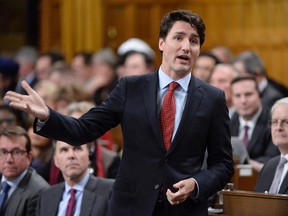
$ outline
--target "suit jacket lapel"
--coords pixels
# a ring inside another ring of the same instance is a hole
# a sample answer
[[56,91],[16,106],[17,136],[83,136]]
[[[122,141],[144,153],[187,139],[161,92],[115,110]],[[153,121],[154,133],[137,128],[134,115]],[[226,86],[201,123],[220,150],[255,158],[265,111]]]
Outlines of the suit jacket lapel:
[[56,187],[58,187],[57,190],[53,190],[51,193],[50,200],[45,203],[47,205],[44,211],[45,211],[46,214],[44,215],[56,215],[62,198],[63,192],[65,189],[65,185],[64,183],[60,183],[62,184]]
[[87,185],[85,186],[82,201],[81,208],[80,212],[81,216],[87,216],[92,215],[92,208],[94,204],[92,203],[95,203],[95,199],[97,198],[97,194],[95,190],[96,186],[97,180],[93,181],[93,178],[92,180],[90,175]]
[[251,137],[251,140],[249,141],[248,150],[249,152],[256,144],[257,146],[257,143],[258,137],[263,135],[262,131],[265,130],[264,125],[266,125],[262,123],[263,115],[263,111],[262,111],[259,117],[256,122],[255,127],[253,131],[253,133]]
[[187,100],[183,112],[180,123],[173,140],[170,148],[168,152],[172,151],[179,142],[181,138],[186,132],[188,129],[192,121],[193,124],[193,119],[196,113],[203,98],[203,94],[201,91],[201,87],[199,82],[192,76],[189,84],[188,91]]
[[[12,194],[10,198],[9,199],[10,203],[13,203],[13,208],[18,209],[19,204],[20,204],[22,199],[25,194],[24,192],[25,192],[26,187],[32,173],[32,171],[31,169],[27,169],[27,172],[23,178],[19,183],[19,184],[16,189]],[[11,208],[8,203],[9,208]]]
[[[163,143],[163,140],[161,134],[160,122],[158,110],[157,99],[157,93],[159,84],[158,75],[158,71],[151,74],[151,75],[147,77],[146,82],[143,89],[142,94],[144,102],[146,113],[150,122],[152,128],[158,140],[158,143]],[[163,144],[162,146],[163,150],[164,150]]]

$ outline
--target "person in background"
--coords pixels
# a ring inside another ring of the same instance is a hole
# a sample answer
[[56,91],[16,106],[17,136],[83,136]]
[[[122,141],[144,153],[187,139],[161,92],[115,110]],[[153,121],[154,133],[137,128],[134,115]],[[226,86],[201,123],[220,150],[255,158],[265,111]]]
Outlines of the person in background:
[[24,128],[26,128],[27,124],[25,120],[22,117],[22,112],[19,112],[19,110],[13,108],[7,105],[0,105],[0,130],[5,128],[9,126],[21,126]]
[[272,85],[270,83],[268,78],[266,74],[266,69],[263,61],[259,55],[252,51],[245,51],[236,56],[234,60],[233,59],[233,64],[236,69],[239,70],[240,74],[246,76],[246,75],[253,76],[257,81],[263,107],[265,107],[265,109],[270,110],[275,101],[285,96],[276,88]]
[[213,48],[209,51],[213,54],[218,58],[221,63],[231,64],[233,60],[233,54],[230,48],[226,46],[217,46]]
[[50,187],[48,183],[40,176],[36,172],[34,169],[30,168],[30,164],[32,160],[31,147],[31,142],[26,130],[19,126],[11,126],[3,130],[0,134],[0,169],[1,175],[0,214],[2,216],[21,216],[25,215],[30,216],[35,215],[36,206],[40,193]]
[[15,90],[18,81],[19,71],[18,73],[19,67],[19,65],[13,60],[5,57],[1,57],[0,55],[0,104],[7,104],[7,102],[3,100],[3,98],[7,91],[11,90]]
[[[127,76],[120,79],[117,86],[102,103],[91,109],[78,119],[60,114],[47,107],[39,95],[23,80],[23,86],[29,94],[23,95],[10,91],[6,94],[5,99],[9,100],[11,106],[28,112],[36,117],[34,127],[36,133],[72,144],[78,149],[83,143],[88,143],[100,137],[106,132],[121,123],[124,142],[120,168],[115,181],[109,206],[107,216],[123,215],[128,216],[189,216],[193,215],[202,216],[208,216],[208,208],[207,199],[225,186],[230,180],[233,174],[233,164],[229,118],[224,92],[192,76],[192,69],[205,39],[205,25],[199,15],[187,10],[177,10],[166,13],[161,22],[158,43],[158,47],[162,55],[162,63],[159,69],[153,73],[140,76]],[[207,149],[207,168],[201,170],[205,155]]]
[[85,88],[88,92],[89,93],[93,95],[93,100],[96,105],[98,105],[105,100],[107,96],[115,86],[118,81],[117,75],[115,70],[117,61],[118,60],[116,55],[112,49],[110,48],[103,48],[94,53],[91,60],[92,74],[92,76],[90,80],[85,87],[87,88]]
[[269,112],[262,105],[259,91],[256,79],[250,76],[239,76],[232,81],[231,85],[231,89],[234,107],[235,107],[236,111],[232,117],[230,123],[231,131],[231,135],[238,137],[243,140],[243,143],[246,147],[250,158],[249,162],[255,170],[259,172],[264,164],[270,159],[275,156],[279,155],[279,151],[273,144],[271,138],[271,134],[268,126],[269,120]]
[[[53,186],[41,194],[37,207],[36,215],[41,216],[62,215],[71,216],[75,215],[100,216],[106,216],[109,201],[111,194],[114,181],[109,179],[97,178],[89,174],[89,170],[88,170],[90,162],[89,156],[90,152],[90,145],[86,144],[79,146],[73,146],[61,141],[56,141],[55,147],[54,160],[56,165],[62,172],[65,182],[60,183]],[[74,205],[69,201],[74,199]],[[72,204],[72,208],[68,208],[71,206]]]
[[[118,76],[119,79],[124,76],[139,75],[141,75],[149,73],[154,71],[154,66],[153,59],[150,58],[146,53],[132,50],[133,51],[129,51],[122,56],[123,62],[123,66],[122,70],[118,70]],[[121,71],[121,75],[119,72],[119,71]]]
[[21,81],[26,80],[27,83],[33,88],[38,81],[35,72],[35,64],[38,57],[38,52],[34,47],[28,46],[24,46],[19,49],[16,53],[14,59],[19,65],[19,76],[17,84],[15,91],[24,94],[26,94],[25,90],[23,89],[21,85]]
[[[287,173],[288,169],[288,162],[287,164],[288,158],[288,96],[275,102],[271,109],[271,131],[273,144],[279,149],[281,155],[275,157],[269,160],[264,166],[258,178],[254,191],[257,192],[268,192],[274,194],[276,193],[281,194],[288,194],[288,177]],[[280,171],[279,175],[276,174],[278,168],[276,167],[280,167]],[[282,165],[282,173],[281,169],[280,160]],[[277,180],[278,175],[279,177]]]
[[215,65],[216,65],[220,62],[215,55],[210,52],[202,52],[197,59],[193,68],[193,72],[192,70],[193,75],[203,81],[208,83],[209,82],[209,78],[213,69],[214,69]]
[[76,79],[85,84],[86,83],[91,79],[92,74],[91,63],[92,53],[88,52],[78,52],[76,53],[75,53],[71,62],[71,66],[74,71],[75,71],[75,75]]
[[45,52],[40,54],[37,59],[35,65],[35,70],[36,76],[39,81],[42,80],[47,80],[50,74],[51,67],[55,65],[60,65],[65,64],[65,57],[61,54],[57,52],[51,51],[53,52]]
[[226,103],[229,110],[229,117],[231,118],[235,112],[235,106],[234,108],[231,92],[231,83],[233,79],[239,76],[239,72],[230,64],[225,64],[221,63],[216,65],[212,71],[210,76],[209,79],[209,83],[214,86],[224,91],[225,93]]

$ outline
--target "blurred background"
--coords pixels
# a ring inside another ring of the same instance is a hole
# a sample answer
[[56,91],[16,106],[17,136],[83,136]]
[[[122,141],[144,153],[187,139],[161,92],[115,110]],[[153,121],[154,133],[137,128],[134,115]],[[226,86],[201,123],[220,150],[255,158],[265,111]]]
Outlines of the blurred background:
[[[12,55],[19,48],[26,45],[34,46],[41,52],[53,50],[63,53],[67,60],[71,60],[74,53],[84,50],[92,52],[103,47],[110,47],[115,50],[126,40],[133,37],[140,38],[150,44],[156,54],[158,53],[158,35],[161,18],[168,11],[179,9],[189,9],[199,14],[206,24],[207,32],[207,38],[202,50],[209,50],[217,46],[226,46],[230,48],[234,55],[246,50],[252,50],[258,53],[264,59],[268,76],[288,87],[288,0],[167,0],[0,0],[0,54],[6,56]],[[161,62],[161,55],[156,55],[156,66]]]

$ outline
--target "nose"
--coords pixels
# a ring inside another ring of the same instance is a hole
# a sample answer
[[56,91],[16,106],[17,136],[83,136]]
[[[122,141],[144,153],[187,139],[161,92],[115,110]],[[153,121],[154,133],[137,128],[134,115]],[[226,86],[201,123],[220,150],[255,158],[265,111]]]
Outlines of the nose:
[[190,49],[190,41],[187,39],[186,39],[182,41],[182,50],[186,53],[188,53]]
[[73,149],[74,148],[70,148],[67,153],[68,157],[70,158],[74,158],[75,157],[75,153]]
[[14,158],[13,158],[11,153],[8,153],[5,159],[7,161],[5,162],[10,162],[14,161]]

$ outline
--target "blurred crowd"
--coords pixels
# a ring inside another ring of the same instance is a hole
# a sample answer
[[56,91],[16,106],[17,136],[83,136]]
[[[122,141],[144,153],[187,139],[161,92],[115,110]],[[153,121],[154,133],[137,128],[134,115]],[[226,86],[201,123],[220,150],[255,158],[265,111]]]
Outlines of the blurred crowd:
[[[92,52],[85,51],[75,53],[70,63],[61,53],[50,51],[52,52],[39,53],[34,47],[26,46],[19,48],[12,57],[0,57],[0,125],[2,129],[10,125],[19,125],[27,130],[32,141],[33,162],[31,166],[51,184],[61,182],[61,175],[53,163],[53,140],[36,135],[33,131],[32,124],[34,119],[26,114],[8,106],[8,101],[2,100],[5,93],[10,90],[26,94],[20,82],[24,80],[45,100],[46,105],[59,112],[67,115],[71,115],[77,118],[93,107],[103,102],[111,90],[116,86],[119,79],[124,76],[139,75],[154,72],[157,68],[154,63],[155,54],[152,48],[143,40],[136,38],[131,38],[120,45],[116,52],[110,48],[105,48]],[[247,134],[248,138],[247,150],[250,158],[249,162],[255,170],[260,171],[264,163],[279,153],[278,149],[273,145],[269,128],[270,110],[275,101],[288,95],[288,91],[286,87],[268,77],[266,71],[265,64],[258,54],[250,50],[245,51],[235,56],[228,47],[220,46],[207,51],[201,52],[191,73],[196,77],[224,91],[231,121],[231,135],[243,139]],[[122,135],[118,126],[105,134],[93,143],[93,152],[91,172],[97,176],[112,178],[116,177],[120,162],[122,146]],[[246,134],[244,127],[248,125],[250,129]]]

